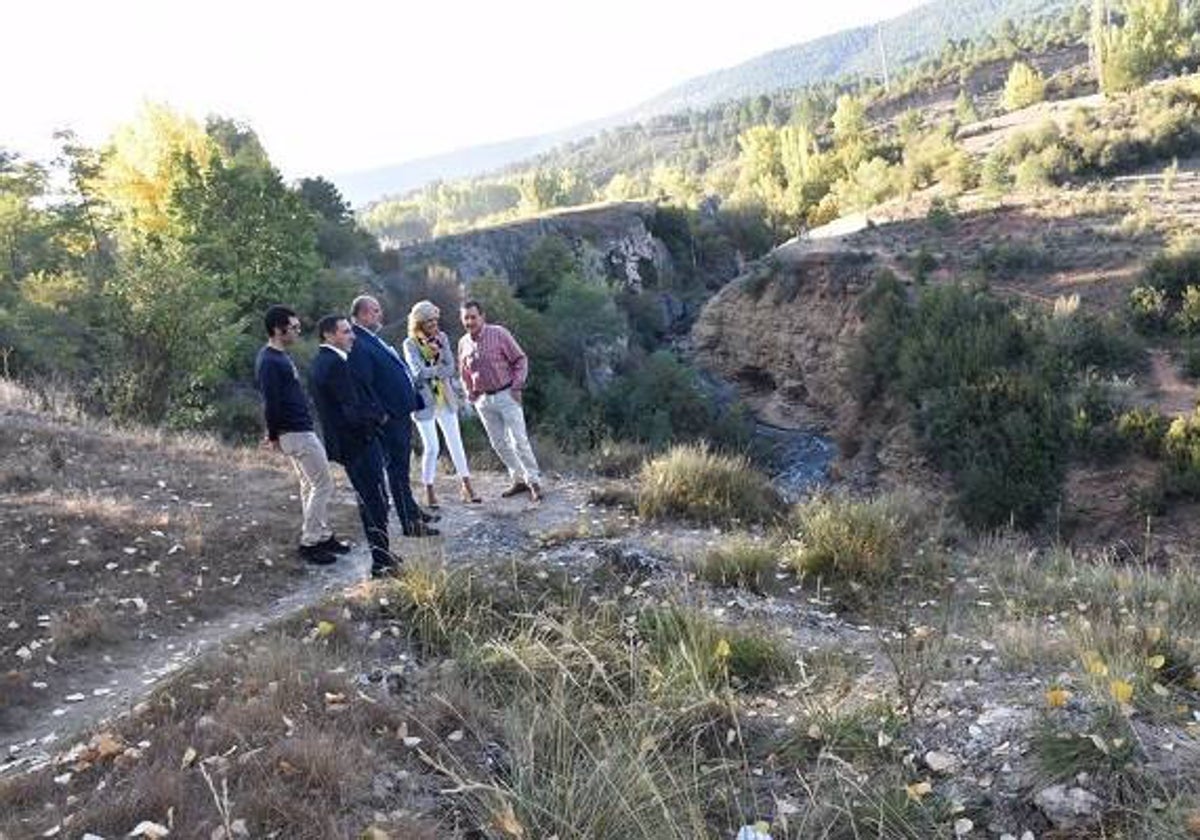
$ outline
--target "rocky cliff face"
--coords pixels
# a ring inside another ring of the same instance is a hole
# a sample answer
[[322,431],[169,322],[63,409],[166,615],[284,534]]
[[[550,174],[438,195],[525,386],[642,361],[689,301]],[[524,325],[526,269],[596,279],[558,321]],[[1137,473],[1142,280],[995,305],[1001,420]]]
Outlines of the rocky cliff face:
[[725,287],[703,308],[691,332],[691,342],[696,363],[735,385],[740,395],[761,421],[787,429],[816,429],[834,436],[839,445],[839,459],[834,468],[844,478],[870,485],[887,485],[897,480],[931,486],[937,483],[918,454],[908,425],[889,403],[862,407],[849,389],[849,364],[862,323],[858,302],[874,281],[876,273],[886,267],[871,253],[802,242],[782,246]]
[[666,247],[649,232],[656,210],[653,204],[629,202],[544,215],[537,218],[464,233],[404,247],[398,253],[401,270],[406,273],[433,270],[446,271],[463,284],[482,277],[501,279],[519,287],[527,254],[545,236],[557,236],[569,243],[586,279],[618,283],[632,291],[641,291],[647,279],[669,280],[675,268]]
[[844,371],[860,322],[855,308],[859,297],[869,286],[876,268],[873,256],[856,252],[807,250],[787,245],[753,266],[748,273],[723,288],[703,309],[691,333],[698,363],[736,384],[740,392],[763,420],[786,428],[812,426],[834,431],[853,400],[845,387]]

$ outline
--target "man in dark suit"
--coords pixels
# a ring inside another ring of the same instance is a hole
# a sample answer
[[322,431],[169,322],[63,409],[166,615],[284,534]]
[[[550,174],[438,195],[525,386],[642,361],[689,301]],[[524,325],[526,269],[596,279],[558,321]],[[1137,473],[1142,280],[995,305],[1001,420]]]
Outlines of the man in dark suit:
[[421,537],[438,535],[438,531],[427,524],[437,519],[419,508],[411,492],[410,469],[412,426],[411,413],[424,407],[423,401],[414,387],[407,366],[397,351],[376,335],[384,320],[383,308],[375,298],[363,294],[352,302],[352,316],[355,341],[349,356],[349,366],[355,377],[366,389],[378,410],[389,417],[379,433],[385,459],[387,477],[394,505],[405,536]]
[[333,314],[320,320],[317,330],[322,343],[310,369],[311,389],[324,437],[325,447],[329,460],[342,464],[356,493],[360,516],[372,555],[372,577],[381,577],[394,572],[399,566],[398,558],[390,552],[387,521],[388,511],[383,455],[377,436],[387,417],[374,403],[363,387],[351,374],[347,359],[356,338],[348,319]]

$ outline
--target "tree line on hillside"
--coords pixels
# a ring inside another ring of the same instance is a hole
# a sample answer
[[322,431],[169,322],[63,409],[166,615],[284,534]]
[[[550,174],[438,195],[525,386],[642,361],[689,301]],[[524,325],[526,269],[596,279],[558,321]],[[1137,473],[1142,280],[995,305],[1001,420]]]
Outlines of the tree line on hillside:
[[359,228],[334,185],[319,177],[286,185],[250,127],[216,116],[203,125],[162,105],[147,105],[137,120],[121,128],[103,150],[84,147],[69,134],[60,135],[61,154],[50,167],[0,152],[0,347],[4,348],[5,374],[31,380],[60,379],[81,403],[119,419],[195,427],[235,424],[237,419],[219,414],[248,408],[230,397],[247,377],[259,312],[272,301],[291,300],[309,317],[335,307],[355,286],[354,278],[378,253],[374,238]]
[[[941,180],[953,190],[975,186],[980,174],[954,144],[959,127],[1001,111],[1018,109],[1050,97],[1075,95],[1094,90],[1098,79],[1105,92],[1120,93],[1135,89],[1154,76],[1195,64],[1200,53],[1197,37],[1200,5],[1176,0],[1129,0],[1125,3],[1097,1],[1062,13],[1039,17],[1020,25],[1008,19],[994,34],[975,41],[947,41],[940,52],[896,71],[887,86],[875,79],[844,79],[662,116],[579,140],[495,175],[453,183],[434,183],[401,199],[379,201],[362,214],[363,224],[389,243],[398,244],[591,201],[660,198],[689,208],[714,195],[731,207],[753,208],[770,219],[780,240],[798,229]],[[1048,78],[1037,68],[1037,56],[1075,46],[1093,52],[1094,79]],[[959,90],[954,112],[937,123],[924,119],[917,107],[921,96],[948,86]],[[991,89],[994,68],[1010,68],[1000,75],[1002,91]]]
[[[392,277],[393,326],[401,324],[408,304],[435,291],[427,281],[397,274],[373,236],[360,228],[336,187],[320,176],[286,184],[250,127],[216,116],[202,124],[161,105],[149,105],[101,149],[86,148],[64,133],[59,157],[49,167],[0,152],[0,373],[48,392],[66,390],[81,407],[119,421],[215,430],[242,440],[260,432],[260,411],[250,366],[262,339],[261,314],[272,302],[290,303],[308,325],[329,312],[343,310],[355,293]],[[566,448],[585,451],[617,438],[652,447],[701,436],[732,443],[745,442],[745,417],[715,406],[696,374],[666,349],[671,319],[659,298],[668,293],[694,312],[701,299],[736,273],[736,256],[757,257],[771,245],[760,219],[663,208],[653,213],[652,231],[665,244],[678,268],[661,278],[647,266],[645,294],[585,276],[567,241],[548,235],[531,250],[514,284],[485,279],[470,290],[520,335],[536,370],[527,398],[535,430]],[[463,293],[456,277],[435,285],[444,310],[454,313]],[[317,343],[310,335],[298,346],[298,361],[305,366]]]

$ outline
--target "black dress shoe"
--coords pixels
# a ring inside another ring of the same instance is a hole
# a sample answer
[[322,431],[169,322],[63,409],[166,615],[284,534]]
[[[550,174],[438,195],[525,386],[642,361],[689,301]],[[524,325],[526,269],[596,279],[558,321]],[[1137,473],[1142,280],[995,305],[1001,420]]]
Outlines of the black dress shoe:
[[317,544],[317,547],[336,554],[344,554],[349,553],[352,549],[352,544],[348,542],[337,539],[336,535],[331,534],[327,539]]
[[420,538],[427,537],[431,537],[440,535],[440,531],[428,525],[424,522],[418,522],[403,526],[403,534],[407,537],[416,537]]
[[337,556],[331,551],[327,549],[321,543],[309,546],[300,546],[299,550],[299,554],[306,562],[316,565],[329,565],[336,562]]
[[386,566],[372,567],[370,574],[372,579],[394,578],[399,576],[402,569],[401,564],[394,563]]
[[510,487],[500,493],[501,498],[511,498],[526,492],[530,490],[529,485],[523,481],[515,481]]

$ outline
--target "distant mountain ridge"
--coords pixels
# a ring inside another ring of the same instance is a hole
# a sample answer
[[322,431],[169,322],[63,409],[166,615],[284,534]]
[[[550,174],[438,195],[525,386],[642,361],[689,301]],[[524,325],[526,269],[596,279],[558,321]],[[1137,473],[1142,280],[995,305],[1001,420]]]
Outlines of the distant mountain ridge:
[[453,180],[497,169],[515,162],[533,157],[558,145],[600,129],[590,123],[568,131],[524,137],[485,145],[469,147],[431,156],[415,159],[391,166],[332,176],[345,198],[356,207],[384,197],[398,195],[436,180]]
[[878,30],[892,71],[939,50],[946,41],[980,37],[999,28],[1005,19],[1020,21],[1045,14],[1065,12],[1078,4],[1073,0],[936,0],[883,23],[849,29],[765,54],[738,65],[691,79],[629,110],[556,132],[462,149],[381,168],[339,175],[332,178],[355,207],[389,196],[398,195],[438,179],[451,180],[489,172],[535,156],[554,147],[617,126],[689,109],[701,109],[722,102],[854,75],[881,76]]
[[843,31],[764,54],[735,66],[688,80],[624,114],[635,120],[689,109],[702,109],[721,102],[789,89],[838,78],[859,75],[882,78],[881,40],[892,72],[939,50],[947,40],[975,39],[997,30],[1005,19],[1020,21],[1043,15],[1064,12],[1078,5],[1071,0],[936,0],[888,21]]

